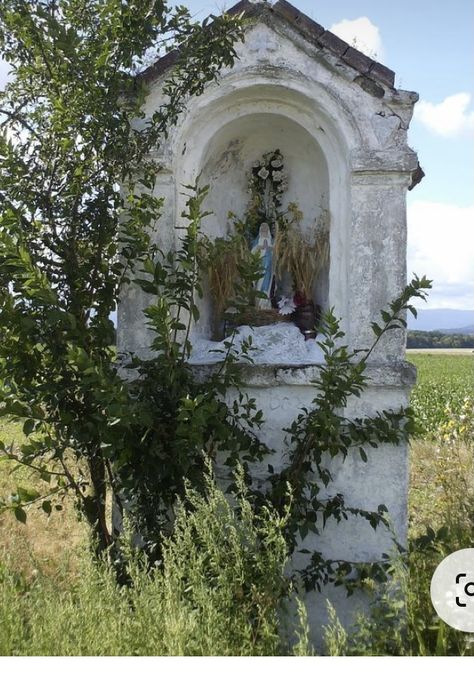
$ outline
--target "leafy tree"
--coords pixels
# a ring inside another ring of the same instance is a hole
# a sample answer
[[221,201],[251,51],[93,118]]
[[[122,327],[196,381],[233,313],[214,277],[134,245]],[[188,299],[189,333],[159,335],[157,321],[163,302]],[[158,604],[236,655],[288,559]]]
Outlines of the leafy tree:
[[[110,545],[112,538],[106,519],[106,477],[111,471],[110,448],[119,459],[124,446],[124,432],[134,413],[127,387],[119,376],[114,347],[114,329],[110,316],[121,292],[142,260],[150,256],[150,227],[160,214],[161,198],[153,190],[157,168],[149,154],[175,122],[188,96],[199,95],[207,82],[215,80],[221,67],[234,63],[234,42],[243,36],[239,17],[219,16],[200,25],[192,22],[186,8],[171,9],[163,0],[4,0],[0,7],[0,54],[11,66],[12,80],[0,95],[0,320],[2,331],[0,350],[0,414],[23,419],[27,438],[18,460],[36,468],[51,485],[51,495],[70,487],[75,493],[79,507],[94,530],[98,553]],[[137,125],[147,88],[143,80],[132,75],[143,65],[151,49],[164,52],[172,46],[178,48],[176,64],[165,86],[166,102],[147,120]],[[27,518],[21,503],[41,498],[44,511],[52,511],[48,496],[18,495],[13,498],[19,520]]]

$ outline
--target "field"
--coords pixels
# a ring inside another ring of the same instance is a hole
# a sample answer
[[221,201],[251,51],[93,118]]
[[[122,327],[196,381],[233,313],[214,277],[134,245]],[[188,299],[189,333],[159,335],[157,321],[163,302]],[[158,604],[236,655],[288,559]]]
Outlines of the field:
[[[432,353],[410,354],[408,358],[417,366],[419,381],[412,392],[411,401],[418,429],[417,435],[411,442],[410,525],[412,538],[418,536],[429,528],[437,529],[459,517],[460,522],[469,510],[469,502],[472,498],[474,483],[473,467],[474,411],[474,356],[470,354],[444,354]],[[474,523],[466,521],[466,535],[470,528],[472,540]]]
[[429,586],[433,572],[442,559],[453,551],[473,546],[474,540],[474,354],[465,352],[441,354],[434,352],[408,354],[408,359],[418,367],[418,382],[412,393],[411,403],[415,413],[418,431],[411,445],[410,488],[410,591],[413,614],[413,632],[418,627],[419,635],[416,639],[417,654],[474,655],[474,644],[467,635],[447,627],[434,613],[429,598]]
[[413,348],[407,350],[408,359],[410,359],[410,356],[414,354],[419,354],[426,355],[430,354],[443,355],[461,355],[466,356],[474,354],[474,350],[470,348]]
[[465,437],[469,439],[472,429],[472,401],[474,394],[474,355],[464,351],[460,353],[454,352],[439,354],[440,351],[430,351],[426,353],[409,353],[408,358],[418,369],[418,382],[412,393],[411,401],[422,436],[430,438],[451,438],[456,437],[462,441]]
[[[474,354],[445,354],[437,353],[410,353],[408,357],[418,368],[418,383],[412,392],[412,404],[416,417],[417,433],[411,444],[410,501],[410,541],[408,570],[400,573],[400,588],[404,588],[408,599],[408,631],[400,632],[393,624],[400,621],[400,611],[390,595],[381,596],[374,606],[373,615],[352,639],[347,637],[329,650],[330,654],[369,654],[448,655],[473,654],[474,643],[468,643],[468,636],[451,629],[437,618],[429,600],[429,585],[432,574],[438,563],[451,551],[472,546],[474,539]],[[55,594],[54,590],[67,590],[76,584],[93,604],[97,588],[80,587],[83,581],[79,573],[87,556],[87,535],[85,527],[77,519],[72,501],[65,501],[63,511],[53,512],[48,519],[39,509],[31,509],[26,526],[18,523],[9,512],[0,515],[0,584],[2,580],[2,569],[15,576],[15,589],[32,590],[37,594],[37,603],[45,603],[41,593]],[[23,468],[15,469],[8,460],[0,463],[0,496],[5,496],[17,482],[27,488],[34,485],[34,480]],[[21,437],[21,430],[17,425],[0,421],[0,440],[10,442]],[[102,611],[107,612],[107,603],[123,602],[108,598]],[[103,588],[104,580],[95,580],[94,585]]]

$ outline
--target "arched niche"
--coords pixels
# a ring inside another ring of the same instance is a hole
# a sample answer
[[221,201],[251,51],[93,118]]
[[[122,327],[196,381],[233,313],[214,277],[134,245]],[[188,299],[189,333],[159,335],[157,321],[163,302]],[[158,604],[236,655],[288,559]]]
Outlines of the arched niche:
[[209,186],[209,193],[206,199],[206,208],[213,212],[206,220],[204,228],[209,235],[222,237],[229,233],[228,211],[242,217],[248,204],[248,180],[252,165],[267,152],[279,149],[283,154],[288,183],[284,198],[283,209],[291,202],[296,202],[304,215],[301,225],[305,231],[311,231],[324,211],[329,208],[329,182],[327,162],[319,145],[306,129],[294,121],[282,115],[273,113],[255,113],[240,117],[226,124],[216,133],[206,150],[201,171],[201,184]]
[[[201,185],[209,185],[209,192],[205,204],[206,209],[212,212],[203,225],[204,232],[212,237],[225,237],[232,233],[232,225],[228,215],[231,211],[240,218],[244,216],[249,199],[248,190],[249,175],[254,162],[260,160],[265,153],[279,149],[284,157],[284,169],[288,179],[288,188],[285,192],[282,208],[286,208],[290,202],[295,202],[304,214],[300,227],[308,237],[318,227],[329,212],[329,183],[327,163],[319,145],[302,126],[285,116],[273,113],[253,113],[238,118],[224,125],[212,139],[206,150],[200,175]],[[315,302],[327,308],[328,298],[328,265],[318,277],[313,294]],[[202,313],[205,325],[210,310],[208,302],[203,302]]]
[[[203,231],[212,237],[225,237],[230,231],[228,211],[243,217],[248,203],[248,174],[253,162],[260,159],[264,153],[278,149],[282,152],[289,181],[285,202],[296,202],[304,215],[300,228],[305,232],[311,231],[324,210],[329,223],[330,241],[330,261],[317,280],[313,295],[315,301],[325,309],[335,305],[343,317],[347,299],[346,248],[350,208],[348,137],[353,133],[348,123],[342,133],[335,128],[336,102],[331,101],[334,111],[324,110],[323,103],[330,100],[326,91],[304,92],[293,89],[288,80],[284,86],[257,82],[253,79],[253,84],[247,87],[241,82],[231,92],[200,103],[188,116],[181,128],[181,134],[176,146],[174,173],[177,178],[176,214],[182,213],[185,203],[180,186],[192,184],[199,175],[199,185],[210,185],[204,208],[212,213],[203,224]],[[201,319],[196,329],[204,337],[210,337],[212,305],[206,292],[201,307]]]

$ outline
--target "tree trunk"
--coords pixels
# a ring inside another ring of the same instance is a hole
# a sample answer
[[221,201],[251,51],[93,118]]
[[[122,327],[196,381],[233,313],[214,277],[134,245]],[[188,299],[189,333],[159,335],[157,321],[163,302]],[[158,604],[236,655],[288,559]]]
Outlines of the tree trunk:
[[100,558],[113,542],[107,525],[106,512],[106,504],[107,488],[106,481],[105,464],[99,451],[88,459],[88,464],[90,479],[90,487],[88,493],[84,498],[84,509],[86,517],[91,527],[94,540],[93,546],[95,555]]

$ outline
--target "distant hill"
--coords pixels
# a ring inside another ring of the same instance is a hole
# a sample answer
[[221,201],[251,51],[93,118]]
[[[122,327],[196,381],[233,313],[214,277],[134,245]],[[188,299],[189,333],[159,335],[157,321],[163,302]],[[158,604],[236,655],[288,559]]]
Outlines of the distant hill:
[[459,334],[470,335],[474,333],[474,310],[435,309],[431,310],[427,309],[419,309],[416,320],[409,312],[408,321],[408,327],[410,330],[423,331],[441,331],[444,333],[455,333]]
[[470,335],[474,335],[474,324],[471,325],[453,329],[440,329],[440,333],[441,332],[445,334],[453,334]]

